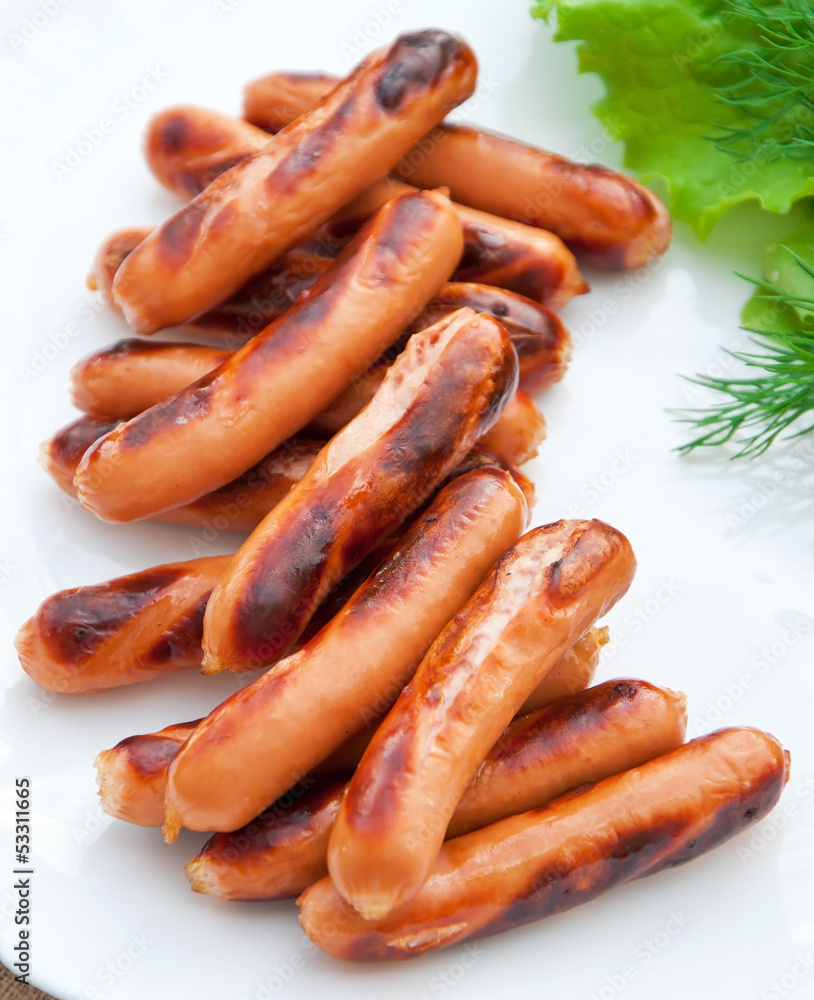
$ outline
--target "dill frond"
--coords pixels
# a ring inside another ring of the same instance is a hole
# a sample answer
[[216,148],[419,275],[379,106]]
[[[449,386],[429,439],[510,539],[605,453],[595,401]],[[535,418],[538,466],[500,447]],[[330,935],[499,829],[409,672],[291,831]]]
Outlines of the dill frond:
[[772,6],[750,0],[728,0],[727,10],[755,28],[757,42],[720,56],[718,62],[737,69],[741,75],[738,81],[722,88],[719,95],[723,101],[745,113],[751,121],[749,125],[737,128],[721,128],[715,136],[710,137],[718,149],[742,160],[760,157],[770,161],[782,158],[797,159],[814,159],[814,3],[810,0],[785,0]]

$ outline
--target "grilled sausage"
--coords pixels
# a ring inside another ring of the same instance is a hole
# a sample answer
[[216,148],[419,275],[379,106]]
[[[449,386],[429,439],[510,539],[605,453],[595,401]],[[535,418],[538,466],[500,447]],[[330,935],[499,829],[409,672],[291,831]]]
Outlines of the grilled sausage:
[[[447,283],[386,351],[311,422],[310,429],[317,435],[331,436],[348,423],[371,400],[391,364],[405,346],[408,337],[465,305],[497,318],[505,328],[518,355],[520,385],[526,392],[539,392],[563,377],[570,355],[570,337],[555,313],[511,292],[474,283]],[[72,401],[79,409],[92,414],[128,419],[178,392],[225,361],[231,352],[195,343],[161,342],[130,338],[118,342],[81,360],[71,370]]]
[[193,891],[233,900],[264,900],[292,898],[327,874],[325,859],[327,842],[346,784],[345,779],[335,777],[316,782],[306,778],[244,828],[228,834],[215,834],[196,857],[184,866]]
[[201,666],[201,631],[205,604],[212,589],[230,562],[230,556],[212,556],[156,567],[96,585],[61,591],[48,598],[21,628],[14,642],[23,668],[42,688],[62,694],[80,694],[145,681],[175,671]]
[[559,657],[628,590],[635,568],[635,559],[626,537],[600,521],[561,521],[532,530],[504,555],[473,597],[441,633],[369,745],[350,784],[331,835],[327,865],[336,888],[362,916],[371,919],[381,917],[419,891],[438,855],[450,818],[468,783],[510,720]]
[[167,787],[165,835],[172,839],[181,824],[193,829],[229,831],[244,825],[364,725],[380,694],[404,684],[439,631],[477,586],[501,551],[522,531],[527,512],[524,498],[509,474],[497,469],[481,469],[457,478],[440,492],[427,511],[406,534],[389,559],[362,586],[343,609],[309,644],[224,702],[201,725],[171,765]]
[[488,936],[565,910],[595,898],[607,889],[684,863],[716,847],[765,817],[778,801],[789,774],[789,756],[773,737],[754,729],[725,729],[695,740],[624,773],[609,777],[583,791],[563,796],[547,806],[509,818],[447,842],[419,894],[378,921],[365,921],[345,902],[327,877],[308,889],[298,900],[302,927],[317,945],[336,958],[353,961],[400,960],[464,941]]
[[456,201],[490,213],[545,229],[559,236],[585,262],[603,269],[630,269],[642,266],[666,251],[673,233],[668,211],[654,193],[627,176],[598,164],[583,164],[503,136],[463,126],[442,126],[445,139],[433,147],[417,166],[404,159],[396,170],[399,177],[419,187],[447,186]]
[[436,193],[421,193],[391,200],[365,227],[307,296],[212,372],[169,399],[143,412],[96,443],[84,456],[74,478],[82,504],[105,520],[126,521],[148,517],[191,501],[231,481],[305,425],[375,359],[440,287],[460,253],[461,230],[445,196]]
[[522,295],[470,280],[448,282],[406,329],[408,335],[429,325],[448,312],[465,305],[495,317],[504,325],[518,356],[521,388],[532,394],[540,392],[564,377],[571,355],[571,339],[558,314]]
[[[556,314],[516,294],[479,284],[449,282],[404,331],[403,335],[358,378],[311,422],[309,429],[312,433],[332,435],[340,429],[368,403],[383,379],[390,365],[412,334],[425,328],[456,309],[467,306],[497,318],[505,328],[518,355],[520,388],[527,393],[541,391],[563,376],[570,356],[570,337]],[[525,396],[522,400],[528,411],[528,434],[533,437],[539,430],[539,416],[528,409]],[[528,459],[513,457],[518,452],[512,451],[508,456],[519,465]],[[532,450],[526,442],[519,450],[528,455]],[[510,440],[508,427],[503,439]],[[535,448],[543,438],[537,437]]]
[[[607,643],[607,627],[589,629],[574,645],[561,656],[517,712],[517,717],[529,714],[557,700],[582,691],[588,687],[596,671],[601,647]],[[378,726],[397,698],[401,689],[391,689],[388,697],[382,697],[366,717],[366,728],[344,743],[341,747],[313,769],[313,777],[321,777],[338,773],[350,773],[357,766],[375,733]]]
[[[588,291],[589,287],[579,270],[575,258],[559,237],[548,231],[462,205],[452,203],[464,231],[464,251],[453,279],[462,282],[477,282],[506,288],[551,308],[559,308],[576,296]],[[391,176],[373,185],[334,215],[319,231],[322,239],[335,240],[357,226],[390,197],[416,189]]]
[[519,709],[518,715],[526,714],[543,707],[560,698],[580,692],[590,685],[596,672],[602,647],[609,641],[607,627],[592,627],[568,650],[559,659]]
[[94,291],[99,291],[105,304],[121,316],[121,310],[112,295],[112,284],[116,273],[126,257],[153,231],[153,227],[131,227],[116,231],[106,238],[95,255],[91,270],[86,281],[87,287]]
[[[168,727],[160,732],[130,737],[98,755],[95,764],[100,795],[104,809],[112,816],[143,826],[161,826],[164,822],[164,804],[168,769],[173,758],[201,720]],[[606,642],[606,629],[591,629],[572,649],[566,652],[521,709],[520,714],[527,714],[556,700],[582,690],[592,679],[598,649]],[[366,727],[312,769],[312,778],[344,776],[356,767],[380,720],[400,689],[395,685],[377,701],[365,716]],[[336,614],[342,610],[346,598],[333,609]],[[329,601],[320,606],[320,613]],[[380,701],[385,707],[379,711]]]
[[[303,476],[323,447],[325,442],[299,438],[290,438],[235,480],[188,504],[168,510],[156,516],[156,520],[200,527],[217,533],[222,531],[251,532]],[[85,415],[63,428],[41,446],[41,463],[60,488],[70,496],[75,497],[74,475],[77,467],[86,450],[100,438],[118,425],[119,421]],[[202,539],[203,548],[212,539]],[[523,475],[515,470],[513,474],[519,479]]]
[[[460,205],[454,205],[464,231],[464,250],[455,279],[505,287],[556,309],[588,288],[569,249],[552,233]],[[146,144],[149,163],[158,181],[186,199],[200,193],[217,174],[256,152],[268,139],[268,135],[247,122],[197,108],[183,107],[166,110],[150,122]],[[387,178],[379,180],[320,227],[310,240],[320,258],[335,256],[344,241],[390,197],[416,190],[400,180]],[[255,294],[263,280],[255,283]]]
[[544,417],[534,399],[521,389],[517,389],[496,423],[480,440],[479,447],[506,457],[510,461],[518,465],[522,465],[537,455],[539,445],[545,440],[547,429]]
[[[341,241],[307,240],[281,256],[268,268],[251,278],[234,294],[212,309],[183,323],[182,329],[198,336],[221,339],[229,350],[235,350],[290,308],[302,292],[311,288],[332,264],[349,240],[349,236]],[[153,229],[147,228],[116,231],[106,239],[97,253],[87,283],[92,290],[99,290],[106,304],[121,316],[121,309],[112,298],[111,289],[116,272],[124,259]]]
[[[519,812],[538,807],[573,788],[623,771],[676,748],[683,742],[686,724],[684,697],[637,680],[613,680],[514,721],[496,743],[464,792],[445,835],[451,839]],[[193,890],[228,899],[276,899],[298,894],[327,873],[326,855],[331,826],[338,812],[346,784],[336,779],[326,784],[318,783],[292,801],[288,810],[280,802],[235,833],[214,835],[185,869]]]
[[144,827],[160,827],[164,820],[164,799],[167,772],[172,759],[200,722],[199,718],[190,722],[175,724],[155,733],[133,736],[122,740],[114,747],[99,753],[94,762],[97,775],[98,792],[104,812],[116,818]]
[[330,218],[331,214],[382,175],[424,133],[473,92],[476,74],[475,56],[462,41],[442,31],[429,30],[401,36],[389,48],[375,52],[321,102],[268,143],[267,147],[221,174],[206,189],[149,236],[124,260],[115,277],[112,291],[131,327],[145,335],[184,322],[223,301],[251,277]]
[[220,175],[251,155],[263,151],[269,144],[269,135],[246,121],[198,107],[181,106],[164,110],[151,119],[146,130],[144,146],[147,163],[154,175],[165,187],[185,200],[193,198],[199,194]]
[[85,413],[126,420],[163,401],[218,367],[231,356],[231,352],[203,345],[166,342],[154,343],[131,338],[122,340],[77,362],[70,372],[71,398],[74,405]]
[[481,765],[459,801],[446,832],[447,838],[456,837],[505,817],[533,809],[576,787],[629,769],[683,744],[686,730],[686,697],[640,680],[614,679],[575,695],[569,696],[516,720],[504,732]]
[[324,97],[336,84],[338,78],[325,74],[309,73],[274,73],[253,81],[245,87],[243,107],[245,119],[266,131],[276,133],[301,114],[303,110],[311,107]]
[[119,425],[121,421],[100,416],[83,415],[62,428],[40,447],[40,463],[64,493],[75,498],[76,490],[73,482],[76,469],[82,457],[89,447]]
[[[592,265],[604,268],[631,268],[641,266],[668,248],[672,232],[669,216],[658,197],[632,179],[597,164],[583,164],[490,132],[462,126],[442,125],[432,130],[393,170],[398,177],[420,187],[448,186],[454,201],[546,229],[558,235]],[[321,85],[327,90],[336,82],[333,78],[284,73],[272,74],[248,85],[244,98],[244,116],[253,124],[273,131],[280,127],[279,122],[312,106]]]
[[323,448],[305,476],[244,542],[212,596],[204,622],[204,672],[239,671],[264,664],[284,652],[302,631],[317,605],[342,577],[422,503],[494,423],[517,384],[517,357],[501,325],[487,316],[462,308],[411,339],[370,404]]

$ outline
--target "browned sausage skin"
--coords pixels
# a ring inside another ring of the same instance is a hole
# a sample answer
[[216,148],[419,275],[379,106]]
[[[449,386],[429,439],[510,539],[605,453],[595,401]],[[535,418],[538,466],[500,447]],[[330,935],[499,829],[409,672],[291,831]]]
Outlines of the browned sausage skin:
[[571,789],[629,769],[683,744],[686,731],[686,698],[682,695],[636,679],[614,679],[575,695],[569,696],[514,721],[504,732],[477,771],[458,804],[446,832],[447,838],[456,837],[503,818],[535,808]]
[[226,834],[215,834],[196,857],[184,866],[192,891],[211,894],[223,899],[248,901],[292,898],[328,873],[325,859],[328,837],[346,786],[346,779],[335,777],[316,781],[307,777],[282,798],[290,807],[275,803],[242,829]]
[[190,722],[175,724],[155,733],[133,736],[120,741],[115,747],[100,752],[93,763],[97,773],[98,794],[104,811],[115,818],[145,827],[160,827],[164,820],[164,796],[169,765],[181,746],[202,720],[198,719]]
[[109,308],[121,315],[121,310],[112,295],[112,283],[116,273],[126,257],[153,231],[153,227],[132,227],[116,231],[106,238],[95,255],[90,272],[86,280],[87,287],[94,291],[99,291],[103,300]]
[[[589,290],[572,255],[559,238],[546,231],[460,205],[454,206],[464,231],[464,251],[456,272],[456,281],[476,281],[505,287],[557,309],[574,296]],[[186,199],[200,193],[218,172],[257,152],[258,146],[268,142],[268,135],[247,122],[201,109],[185,107],[166,110],[151,121],[147,135],[148,161],[158,181]],[[353,232],[390,197],[416,190],[394,178],[382,178],[340,210],[311,236],[312,252],[320,259],[334,257]],[[192,321],[195,326],[211,326],[221,310],[215,309],[206,319]],[[233,308],[247,295],[243,289],[233,295]],[[256,298],[265,279],[252,279]],[[271,282],[276,277],[277,267],[273,265],[267,273]]]
[[39,460],[44,469],[64,492],[75,498],[76,492],[73,480],[76,469],[82,457],[89,447],[119,425],[119,419],[100,416],[83,415],[59,430],[49,439],[41,445]]
[[301,113],[303,109],[313,106],[336,85],[337,78],[331,75],[316,73],[275,73],[253,81],[245,87],[243,107],[245,120],[269,132],[276,133]]
[[[311,422],[310,427],[317,434],[331,436],[353,418],[371,399],[390,365],[404,347],[409,336],[425,328],[459,308],[469,307],[497,318],[505,328],[518,355],[520,386],[527,392],[537,393],[563,377],[571,354],[571,339],[557,314],[517,294],[477,283],[447,283],[386,351]],[[168,398],[220,365],[231,355],[227,351],[199,344],[125,338],[79,361],[71,370],[72,401],[80,410],[97,415],[128,419]]]
[[[519,812],[537,808],[570,789],[628,769],[676,748],[684,739],[686,716],[683,697],[638,680],[620,679],[567,698],[512,723],[490,751],[460,800],[445,836],[456,837]],[[302,789],[290,811],[276,805],[239,831],[213,836],[186,869],[192,889],[228,899],[272,899],[295,895],[327,873],[326,856],[330,830],[344,794],[345,782],[313,783],[312,790]]]
[[[190,525],[217,532],[228,531],[250,533],[303,476],[323,447],[324,441],[291,437],[236,479],[188,504],[162,512],[154,519],[170,523]],[[67,425],[41,446],[40,462],[62,491],[76,498],[74,479],[77,466],[88,448],[121,422],[87,415]],[[512,472],[521,484],[524,477],[517,469]],[[193,554],[201,555],[193,543]],[[205,538],[201,550],[206,548]]]
[[[229,350],[235,350],[290,308],[302,292],[312,287],[331,265],[348,242],[348,238],[329,243],[324,239],[308,240],[279,257],[270,267],[251,278],[234,294],[212,309],[184,323],[182,329],[201,337],[220,339]],[[100,292],[107,305],[121,316],[121,310],[112,298],[111,289],[116,272],[124,259],[153,230],[149,227],[114,232],[106,239],[97,253],[88,282],[89,287]]]
[[212,596],[204,622],[204,671],[241,670],[269,663],[296,639],[321,600],[352,567],[411,514],[495,423],[517,385],[517,357],[503,328],[495,319],[462,308],[411,338],[369,405],[327,444],[300,482],[244,542]]
[[231,352],[203,345],[166,342],[154,343],[128,337],[77,362],[70,371],[71,400],[76,407],[86,413],[126,420],[163,401],[216,368],[231,356]]
[[[455,275],[456,281],[474,281],[507,288],[552,308],[559,308],[576,296],[588,291],[589,287],[579,270],[574,256],[557,235],[542,229],[452,202],[464,232],[464,250]],[[391,196],[416,189],[393,177],[386,177],[373,185],[334,215],[319,231],[321,237],[333,240],[354,229]]]
[[635,559],[626,537],[601,521],[559,521],[528,532],[499,562],[472,598],[441,633],[367,748],[350,784],[331,835],[327,865],[337,890],[366,918],[379,918],[415,894],[425,881],[437,855],[456,804],[488,752],[528,696],[564,652],[627,591],[635,570]]
[[440,492],[424,514],[408,531],[387,561],[364,583],[343,609],[313,640],[226,701],[205,719],[172,762],[167,786],[165,835],[172,840],[181,824],[194,829],[227,831],[244,825],[354,733],[364,728],[380,697],[404,684],[439,631],[477,586],[498,554],[522,531],[526,516],[525,500],[508,472],[485,468],[457,477]]
[[144,150],[148,165],[155,176],[164,186],[186,200],[196,197],[218,176],[249,156],[262,150],[268,145],[269,137],[266,132],[244,121],[198,107],[180,106],[164,110],[151,118],[145,135]]
[[537,455],[539,446],[546,438],[547,426],[543,415],[533,398],[521,389],[517,389],[495,424],[479,441],[479,446],[498,455],[503,455],[516,464],[521,465],[529,461]]
[[611,887],[684,863],[712,849],[765,817],[777,802],[789,775],[789,756],[772,736],[753,729],[725,729],[691,742],[624,773],[606,778],[584,791],[571,793],[540,809],[514,816],[447,842],[419,893],[378,921],[366,921],[352,909],[326,877],[299,897],[300,921],[308,936],[329,955],[349,961],[403,960],[445,946],[493,934],[566,910],[596,897]]
[[97,585],[64,590],[49,597],[20,629],[15,643],[23,669],[43,688],[62,694],[77,694],[146,681],[170,672],[199,667],[201,660],[200,636],[205,605],[214,585],[228,565],[231,556],[213,556],[155,567]]
[[143,412],[97,442],[84,456],[74,478],[82,504],[105,520],[128,521],[147,517],[189,502],[229,482],[308,423],[357,376],[371,364],[440,288],[460,254],[462,233],[446,197],[433,191],[391,199],[370,221],[308,295],[216,369],[171,398]]
[[374,53],[328,95],[259,151],[220,175],[199,195],[144,240],[124,261],[113,280],[113,294],[134,330],[147,334],[185,321],[217,305],[291,246],[305,238],[344,204],[385,173],[416,140],[475,90],[476,58],[462,41],[443,31],[429,30],[401,36],[389,48]]
[[[96,758],[97,779],[104,808],[110,815],[142,826],[161,826],[164,821],[164,802],[169,764],[200,720],[169,727],[157,733],[129,737]],[[588,686],[596,669],[598,652],[607,640],[606,629],[590,629],[573,648],[565,653],[521,709],[521,714],[527,714],[558,699],[578,692]],[[374,732],[376,726],[399,692],[397,685],[395,693],[388,692],[374,703],[366,718],[366,728],[346,742],[313,769],[311,776],[321,778],[348,774],[356,767]],[[349,597],[366,579],[361,576],[346,598],[336,605],[333,613],[339,613]],[[320,614],[329,602],[320,606]],[[334,615],[329,614],[322,626]]]
[[[454,201],[549,230],[559,236],[591,264],[605,268],[631,268],[641,266],[668,248],[672,232],[669,216],[657,196],[632,179],[599,165],[578,163],[509,138],[472,128],[445,124],[435,128],[420,146],[402,160],[393,171],[403,180],[421,187],[448,186]],[[285,73],[271,74],[246,86],[243,113],[252,124],[274,131],[288,114],[300,114],[315,98],[318,88],[314,77]],[[321,76],[322,85],[328,88],[336,80]]]
[[524,391],[534,394],[542,391],[563,378],[571,357],[571,338],[561,319],[556,313],[521,294],[494,287],[490,283],[460,280],[447,283],[406,329],[408,335],[429,325],[453,309],[466,306],[493,316],[503,324],[518,355],[520,386]]
[[527,714],[549,704],[553,701],[579,692],[589,687],[594,678],[599,662],[601,650],[608,642],[608,627],[592,627],[568,650],[564,653],[520,708],[518,714]]
[[[469,307],[497,318],[506,330],[518,356],[520,388],[526,393],[537,393],[562,378],[571,355],[570,337],[556,314],[516,294],[477,283],[449,282],[428,304],[392,346],[310,423],[309,430],[330,436],[340,429],[368,403],[383,380],[387,370],[404,346],[408,337],[421,330],[458,308]],[[516,404],[527,408],[529,437],[536,437],[534,448],[543,440],[544,433],[538,436],[534,430],[541,420],[530,409],[524,396]],[[501,452],[518,464],[523,464],[535,449],[526,445],[521,449],[527,457],[521,457],[514,451]]]

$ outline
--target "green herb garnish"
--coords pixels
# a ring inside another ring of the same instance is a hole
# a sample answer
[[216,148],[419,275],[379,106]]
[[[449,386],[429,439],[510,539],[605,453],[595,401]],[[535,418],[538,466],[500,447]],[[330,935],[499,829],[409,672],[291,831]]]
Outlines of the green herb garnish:
[[716,147],[743,160],[759,157],[775,160],[782,158],[814,159],[814,10],[810,0],[788,0],[777,6],[756,3],[752,0],[728,0],[728,9],[731,15],[754,27],[758,35],[757,42],[721,55],[718,62],[742,74],[742,78],[723,87],[720,93],[722,100],[753,119],[747,126],[722,128],[722,136],[714,140]]
[[[743,310],[744,329],[752,334],[752,341],[759,349],[758,353],[726,351],[734,358],[760,373],[750,377],[730,378],[698,376],[688,380],[694,384],[723,393],[728,399],[705,410],[690,410],[680,419],[696,428],[698,436],[678,449],[684,455],[698,448],[735,442],[739,449],[733,457],[756,456],[765,452],[774,441],[807,413],[814,410],[814,251],[812,225],[807,225],[766,251],[766,279],[745,278],[756,286],[756,291]],[[796,437],[814,430],[813,422],[787,435]]]

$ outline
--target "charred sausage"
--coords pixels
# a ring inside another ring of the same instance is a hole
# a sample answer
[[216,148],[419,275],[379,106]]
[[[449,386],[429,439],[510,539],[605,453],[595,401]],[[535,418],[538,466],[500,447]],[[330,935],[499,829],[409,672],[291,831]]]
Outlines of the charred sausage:
[[525,500],[510,475],[496,468],[467,472],[445,487],[379,570],[368,579],[338,615],[311,642],[227,700],[202,723],[171,764],[167,786],[165,835],[173,840],[181,825],[203,830],[234,830],[247,823],[354,733],[362,729],[379,696],[393,685],[402,686],[440,630],[478,585],[502,550],[522,531],[526,515]]
[[[201,720],[169,726],[160,732],[128,737],[112,748],[101,752],[95,762],[99,792],[105,811],[115,817],[138,825],[160,827],[164,822],[164,802],[169,764]],[[550,704],[563,694],[570,695],[586,687],[592,675],[585,671],[595,669],[595,655],[599,639],[596,634],[606,631],[592,629],[570,650],[565,654],[520,711],[525,714],[536,708]],[[312,779],[341,776],[341,788],[345,785],[344,775],[351,773],[360,760],[381,717],[374,703],[369,715],[373,719],[360,733],[345,742],[313,769],[307,783],[310,788]],[[382,697],[386,705],[396,697],[388,692]],[[281,815],[280,808],[273,810],[275,816]],[[343,602],[336,609],[337,614],[342,608]],[[556,678],[557,684],[548,683]]]
[[484,758],[516,712],[560,656],[629,589],[636,561],[626,537],[601,521],[559,521],[530,531],[504,555],[472,598],[441,633],[371,741],[350,784],[331,835],[327,865],[336,888],[367,920],[381,917],[416,894],[432,869],[454,809]]
[[463,308],[412,338],[369,405],[326,445],[303,478],[242,545],[212,597],[204,621],[204,671],[241,670],[262,665],[284,652],[303,630],[317,605],[345,574],[417,508],[495,422],[517,384],[517,357],[501,325],[487,316]]
[[[448,186],[454,200],[494,214],[545,228],[558,235],[592,265],[605,268],[631,268],[643,265],[668,247],[672,232],[669,216],[659,199],[651,191],[622,174],[596,164],[584,164],[484,130],[445,124],[434,128],[393,170],[398,177],[420,187]],[[244,113],[249,122],[274,131],[287,116],[300,114],[316,100],[320,85],[327,89],[336,82],[333,78],[282,73],[270,75],[250,84],[245,90]]]
[[[640,680],[613,680],[588,691],[564,699],[510,724],[472,779],[456,809],[445,836],[456,837],[519,812],[537,808],[570,789],[629,769],[677,747],[684,739],[686,716],[683,697]],[[298,894],[327,873],[326,856],[331,827],[339,809],[347,783],[336,779],[289,793],[290,809],[279,802],[239,831],[214,835],[185,869],[193,890],[228,899],[276,899]]]
[[470,939],[483,937],[554,914],[594,899],[609,888],[680,865],[714,848],[765,817],[776,804],[789,776],[789,756],[773,737],[754,729],[725,729],[693,741],[626,772],[604,779],[586,790],[561,797],[545,807],[514,816],[445,843],[424,887],[411,899],[378,921],[363,920],[339,894],[329,878],[322,879],[299,897],[300,921],[309,938],[331,955],[348,961],[400,960]]
[[429,30],[401,36],[389,47],[372,54],[324,100],[285,129],[262,150],[234,165],[142,242],[124,261],[114,279],[112,292],[132,328],[145,335],[183,322],[219,304],[251,277],[326,221],[335,211],[387,171],[412,144],[473,92],[476,75],[476,57],[462,41],[442,31]]
[[201,662],[200,640],[205,606],[213,587],[230,563],[230,555],[205,557],[156,567],[96,585],[61,591],[46,599],[18,633],[15,643],[23,669],[43,688],[62,694],[80,694],[149,680],[173,671],[198,668]]
[[105,520],[130,522],[189,502],[233,480],[310,421],[382,352],[440,287],[460,254],[461,230],[445,196],[427,192],[394,199],[383,207],[306,297],[216,369],[166,401],[148,409],[101,439],[84,455],[74,478],[82,504]]
[[[325,442],[291,437],[236,479],[188,504],[167,510],[156,516],[156,520],[200,527],[217,533],[224,531],[250,533],[303,476],[323,447]],[[60,488],[71,497],[76,497],[74,478],[77,466],[90,446],[118,425],[119,421],[85,415],[68,425],[41,446],[41,463]],[[515,470],[513,474],[519,479],[522,475]]]

